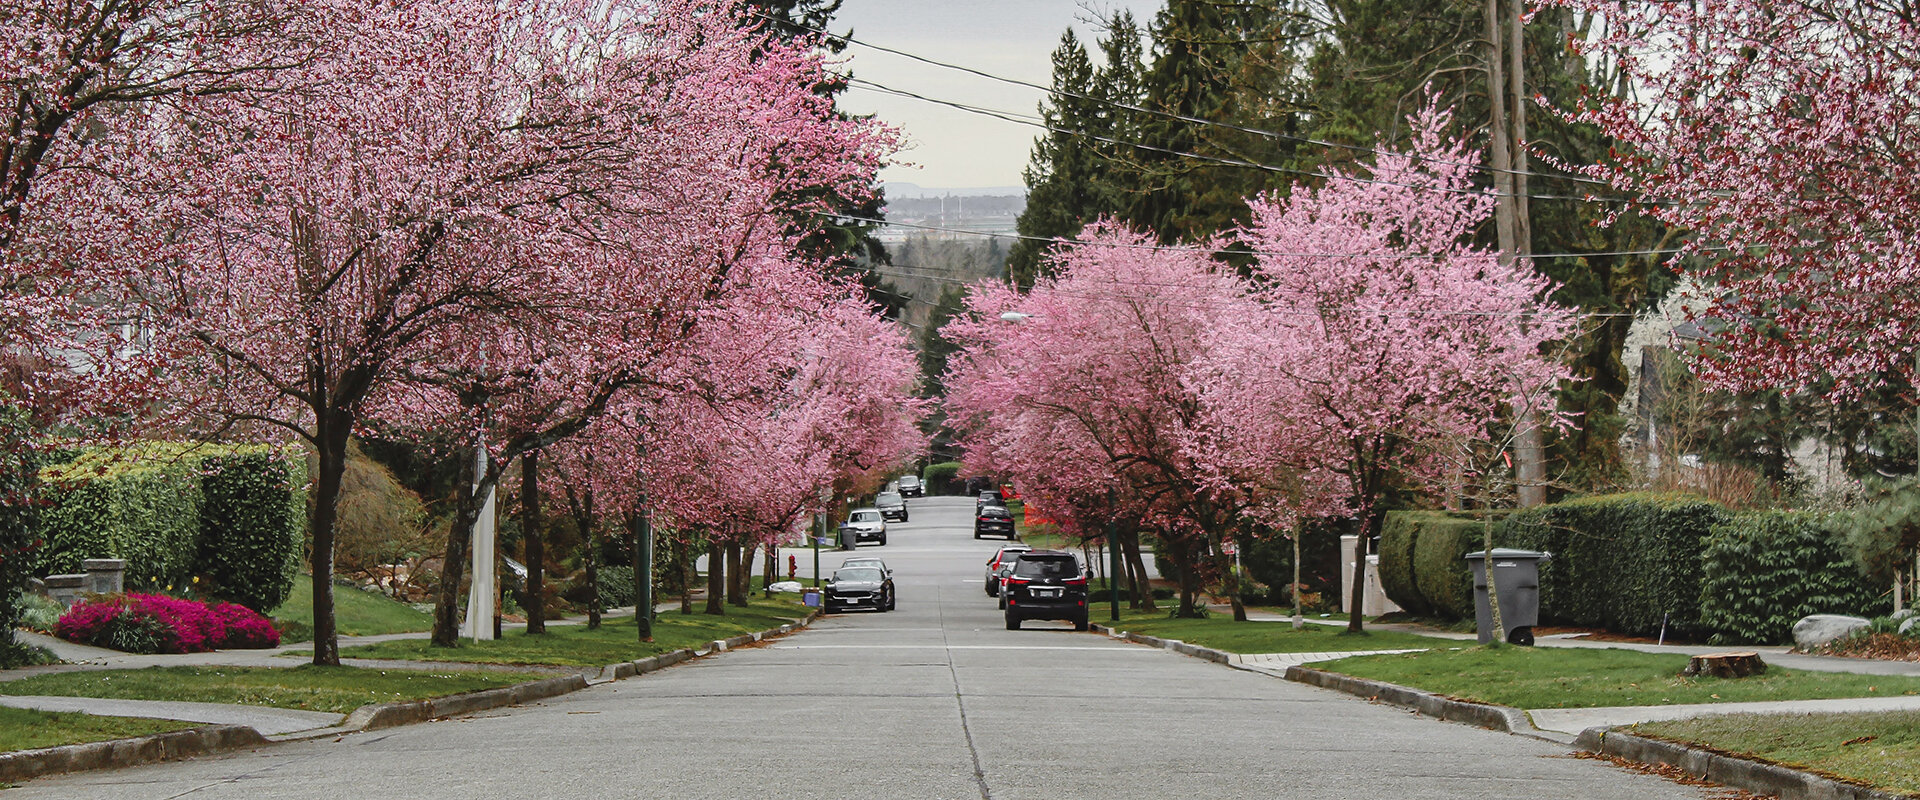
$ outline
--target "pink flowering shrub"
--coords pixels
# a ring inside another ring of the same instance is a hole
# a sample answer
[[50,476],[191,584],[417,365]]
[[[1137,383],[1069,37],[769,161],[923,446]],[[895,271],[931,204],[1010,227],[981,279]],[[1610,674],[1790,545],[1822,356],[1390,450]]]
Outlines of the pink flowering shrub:
[[214,613],[220,616],[225,624],[226,634],[221,646],[225,648],[264,648],[277,647],[280,643],[280,635],[268,618],[248,607],[235,603],[221,603],[213,607]]
[[55,624],[55,634],[71,641],[130,652],[149,653],[191,653],[223,648],[256,648],[277,646],[279,637],[269,621],[259,614],[236,604],[222,603],[214,607],[197,601],[152,594],[131,593],[101,597],[74,605]]

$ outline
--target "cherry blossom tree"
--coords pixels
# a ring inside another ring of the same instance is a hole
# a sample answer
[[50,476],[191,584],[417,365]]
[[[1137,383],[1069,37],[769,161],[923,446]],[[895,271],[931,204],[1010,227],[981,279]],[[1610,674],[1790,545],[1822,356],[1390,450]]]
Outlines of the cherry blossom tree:
[[1723,0],[1708,3],[1606,2],[1599,0],[1552,0],[1603,19],[1602,35],[1571,43],[1588,56],[1618,63],[1632,94],[1594,93],[1569,114],[1626,143],[1614,159],[1588,171],[1647,198],[1646,212],[1690,234],[1671,264],[1717,290],[1711,302],[1689,311],[1717,326],[1715,341],[1696,368],[1707,378],[1734,391],[1807,386],[1833,378],[1839,394],[1854,394],[1893,379],[1913,386],[1920,341],[1914,326],[1920,313],[1920,151],[1920,19],[1913,4],[1878,0]]
[[[1243,513],[1251,498],[1238,487],[1212,480],[1188,447],[1203,425],[1202,390],[1192,380],[1194,366],[1206,355],[1209,330],[1217,314],[1244,315],[1250,301],[1240,280],[1201,249],[1158,249],[1149,237],[1104,223],[1088,227],[1080,243],[1052,254],[1054,277],[1040,280],[1026,296],[1006,286],[979,286],[967,302],[971,316],[950,323],[946,334],[961,345],[948,377],[950,422],[962,431],[968,471],[1011,475],[1022,487],[1044,487],[1041,494],[1082,530],[1105,521],[1080,518],[1078,509],[1127,505],[1161,538],[1162,553],[1179,566],[1182,579],[1180,615],[1194,616],[1203,569],[1227,574],[1226,541],[1245,534]],[[1235,618],[1245,618],[1234,591]],[[1010,325],[1001,315],[1025,321]]]
[[[495,465],[581,430],[650,361],[673,349],[729,290],[733,266],[779,247],[780,214],[768,198],[800,184],[862,191],[892,137],[869,123],[833,119],[828,104],[805,89],[822,67],[816,55],[768,41],[740,24],[734,5],[678,0],[651,2],[434,0],[415,4],[369,4],[331,57],[304,62],[281,75],[294,89],[243,102],[221,95],[184,97],[177,112],[152,119],[144,195],[166,237],[133,256],[160,269],[136,285],[162,314],[166,346],[195,410],[220,423],[238,421],[283,429],[307,441],[319,457],[312,522],[317,664],[338,661],[331,612],[331,538],[345,444],[355,427],[377,414],[407,423],[437,417],[463,419],[469,431],[518,426]],[[462,503],[456,527],[468,530],[497,468]],[[461,545],[449,542],[449,582],[458,583]]]
[[[1448,478],[1433,447],[1482,438],[1503,409],[1532,408],[1567,375],[1547,348],[1575,330],[1573,314],[1544,300],[1550,284],[1526,263],[1469,245],[1474,229],[1488,218],[1494,199],[1473,189],[1470,179],[1480,160],[1465,143],[1444,137],[1448,114],[1431,108],[1409,119],[1413,144],[1405,153],[1383,149],[1372,164],[1336,174],[1323,187],[1296,185],[1287,196],[1252,200],[1252,221],[1241,235],[1257,254],[1253,270],[1262,311],[1222,325],[1208,373],[1207,414],[1216,434],[1209,444],[1213,460],[1231,465],[1279,462],[1273,474],[1298,474],[1265,498],[1310,513],[1326,513],[1329,488],[1337,487],[1343,514],[1359,520],[1351,608],[1361,608],[1367,541],[1380,530],[1383,497],[1395,478],[1433,487]],[[1349,629],[1359,631],[1362,615],[1353,614]]]

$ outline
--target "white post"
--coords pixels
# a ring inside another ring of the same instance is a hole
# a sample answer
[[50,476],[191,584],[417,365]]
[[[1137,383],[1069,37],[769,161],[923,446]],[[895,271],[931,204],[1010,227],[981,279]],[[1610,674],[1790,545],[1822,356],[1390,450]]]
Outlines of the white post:
[[[466,615],[461,628],[461,637],[478,641],[494,639],[495,579],[495,491],[490,489],[472,530],[470,575],[471,579]],[[486,448],[482,439],[477,446],[474,490],[478,489],[480,477],[485,474],[488,464]]]

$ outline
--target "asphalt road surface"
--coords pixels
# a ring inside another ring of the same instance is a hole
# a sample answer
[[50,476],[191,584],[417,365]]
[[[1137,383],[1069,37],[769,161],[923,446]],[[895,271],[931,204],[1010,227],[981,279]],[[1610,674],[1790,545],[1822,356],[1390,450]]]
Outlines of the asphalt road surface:
[[[970,498],[911,499],[912,523],[891,525],[889,545],[862,547],[861,555],[882,555],[896,572],[898,611],[836,614],[793,636],[531,705],[462,718],[173,763],[36,780],[4,792],[4,799],[317,798],[933,798],[1012,800],[1016,798],[1562,798],[1642,800],[1707,797],[1703,791],[1583,758],[1548,742],[1419,717],[1407,711],[1039,621],[1008,632],[981,582],[984,563],[998,542],[972,539]],[[826,552],[822,569],[830,569],[845,554]]]

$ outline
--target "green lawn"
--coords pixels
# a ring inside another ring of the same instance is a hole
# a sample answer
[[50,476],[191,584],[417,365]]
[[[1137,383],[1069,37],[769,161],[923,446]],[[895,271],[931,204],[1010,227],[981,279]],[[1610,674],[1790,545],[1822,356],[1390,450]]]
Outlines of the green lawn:
[[499,687],[550,677],[545,674],[461,671],[384,670],[306,665],[292,668],[226,667],[169,667],[53,673],[0,683],[0,694],[67,696],[126,699],[206,702],[277,707],[325,712],[346,713],[366,704],[412,701]]
[[1627,732],[1678,741],[1703,744],[1720,750],[1749,754],[1789,766],[1818,771],[1885,789],[1920,794],[1920,711],[1791,715],[1732,715],[1640,724],[1627,728]]
[[[429,631],[432,626],[431,615],[378,593],[336,583],[334,588],[336,624],[341,635],[357,636]],[[296,578],[293,591],[286,601],[267,615],[277,620],[298,623],[295,630],[305,630],[306,636],[291,641],[303,641],[310,638],[313,619],[311,581],[308,576],[302,575]]]
[[749,608],[728,607],[726,616],[711,616],[701,613],[705,601],[697,602],[691,616],[668,610],[656,618],[653,643],[638,643],[633,616],[609,617],[600,629],[592,632],[583,625],[552,626],[544,636],[530,636],[510,628],[502,639],[481,642],[465,641],[457,648],[434,648],[426,640],[409,639],[342,648],[341,657],[417,660],[501,664],[524,664],[593,667],[638,659],[682,648],[697,648],[711,641],[778,627],[804,616],[806,611],[795,594],[780,594],[771,600],[755,597]]
[[67,712],[49,712],[0,706],[0,752],[8,752],[143,736],[168,731],[198,727],[204,723],[169,720],[99,716]]
[[1763,675],[1737,679],[1685,678],[1677,674],[1689,663],[1686,655],[1653,654],[1621,649],[1602,649],[1504,646],[1497,648],[1472,647],[1405,654],[1357,657],[1313,665],[1321,669],[1407,686],[1455,697],[1523,708],[1573,708],[1809,699],[1920,694],[1920,679],[1821,672],[1798,672],[1771,666]]
[[[1204,619],[1171,619],[1165,610],[1150,615],[1127,611],[1123,603],[1121,623],[1110,623],[1118,629],[1163,638],[1169,638],[1224,651],[1241,654],[1327,652],[1447,647],[1458,646],[1459,642],[1400,632],[1376,631],[1351,636],[1344,627],[1308,623],[1298,632],[1287,622],[1234,622],[1230,615],[1216,613]],[[1091,621],[1108,626],[1108,605],[1095,602]],[[1159,601],[1163,609],[1178,601]]]

